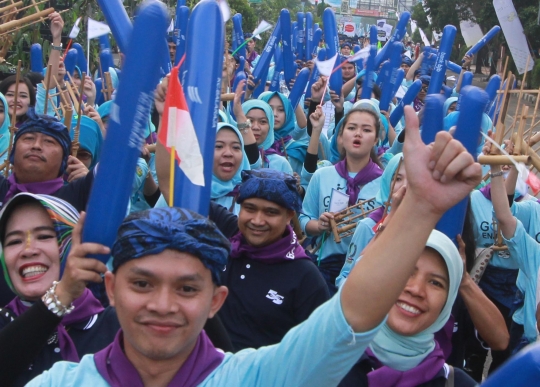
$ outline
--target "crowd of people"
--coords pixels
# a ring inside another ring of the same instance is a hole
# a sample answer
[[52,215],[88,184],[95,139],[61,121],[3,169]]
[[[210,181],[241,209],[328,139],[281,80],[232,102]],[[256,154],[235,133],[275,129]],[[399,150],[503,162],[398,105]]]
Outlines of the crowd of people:
[[[164,146],[156,141],[169,83],[165,76],[157,87],[131,189],[131,198],[113,247],[81,242],[86,210],[107,130],[112,101],[97,103],[94,79],[77,69],[68,79],[62,56],[63,18],[56,12],[49,16],[52,39],[48,65],[51,81],[47,85],[45,72],[6,77],[0,84],[0,157],[5,173],[0,176],[0,235],[2,280],[0,284],[0,383],[6,386],[447,386],[474,386],[482,382],[486,360],[491,353],[490,374],[513,355],[537,340],[540,205],[533,195],[516,191],[517,167],[482,167],[452,134],[457,121],[461,79],[472,58],[466,55],[461,73],[443,105],[444,126],[431,144],[423,144],[420,135],[431,74],[421,65],[425,54],[404,43],[401,67],[406,75],[388,111],[380,110],[381,89],[373,84],[371,99],[361,99],[366,73],[353,62],[342,65],[342,93],[327,89],[327,77],[319,77],[295,107],[288,98],[289,84],[270,91],[271,71],[263,92],[255,98],[252,72],[260,58],[253,36],[246,34],[245,81],[233,82],[243,58],[224,53],[223,91],[235,94],[232,101],[221,103],[215,144],[208,218],[182,208],[168,207],[170,191],[170,158]],[[69,128],[65,127],[57,91],[82,85],[84,106],[76,141],[76,119]],[[447,235],[435,229],[443,214],[466,197],[469,203],[461,235]],[[411,85],[419,79],[423,87],[395,126],[388,116]],[[484,112],[481,131],[492,137],[493,120]],[[345,236],[336,235],[345,210],[350,218]],[[341,62],[354,53],[351,43],[341,42]],[[114,88],[122,81],[121,69],[110,68]],[[316,71],[315,60],[297,61],[297,67]],[[491,142],[480,141],[478,153],[490,154]],[[173,38],[169,39],[171,62],[176,58]],[[498,240],[504,241],[505,249],[491,249]],[[106,264],[93,257],[110,255]],[[513,143],[504,143],[510,154]]]

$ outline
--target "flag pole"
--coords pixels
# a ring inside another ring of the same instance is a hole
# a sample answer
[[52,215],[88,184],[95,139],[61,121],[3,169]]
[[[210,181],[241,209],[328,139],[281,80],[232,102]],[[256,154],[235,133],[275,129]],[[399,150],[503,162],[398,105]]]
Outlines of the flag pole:
[[176,162],[175,157],[175,148],[174,144],[171,148],[170,166],[169,187],[169,207],[173,207],[174,205],[174,195],[175,165]]
[[89,74],[92,79],[93,77],[90,68],[90,40],[88,37],[88,33],[87,35],[87,68],[88,74]]

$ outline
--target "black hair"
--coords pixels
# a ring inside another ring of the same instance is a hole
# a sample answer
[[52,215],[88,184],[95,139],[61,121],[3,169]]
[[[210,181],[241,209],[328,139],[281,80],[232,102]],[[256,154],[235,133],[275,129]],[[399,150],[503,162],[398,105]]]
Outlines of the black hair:
[[466,267],[467,272],[471,273],[470,272],[473,268],[476,256],[476,243],[474,229],[474,215],[472,211],[470,200],[469,199],[467,206],[463,229],[461,237],[465,245]]
[[[377,100],[380,100],[381,96],[381,90],[379,86],[374,83],[372,87],[372,92]],[[356,81],[357,89],[363,88],[362,87],[364,78],[360,78]],[[356,95],[354,101],[355,103],[358,99],[357,96]]]
[[[28,86],[30,101],[30,106],[35,106],[36,102],[36,94],[34,86],[28,78],[23,76],[19,80],[20,83],[24,83]],[[0,82],[0,92],[5,96],[8,90],[12,85],[16,83],[16,75],[12,75]]]
[[42,73],[38,72],[30,72],[26,74],[25,77],[28,78],[35,88],[37,88],[37,85],[41,83],[44,79],[44,77]]

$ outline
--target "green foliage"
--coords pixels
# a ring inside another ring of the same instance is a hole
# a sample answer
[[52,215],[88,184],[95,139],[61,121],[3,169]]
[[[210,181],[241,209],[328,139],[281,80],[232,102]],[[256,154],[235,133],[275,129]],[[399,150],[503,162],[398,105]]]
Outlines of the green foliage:
[[534,89],[538,89],[540,86],[540,59],[538,60],[536,60],[532,72],[531,82],[533,90]]

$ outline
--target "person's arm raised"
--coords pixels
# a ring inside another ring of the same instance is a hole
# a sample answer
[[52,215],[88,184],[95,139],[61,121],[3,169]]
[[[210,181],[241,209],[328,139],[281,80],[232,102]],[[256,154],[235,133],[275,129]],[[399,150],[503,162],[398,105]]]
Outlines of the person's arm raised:
[[407,191],[401,204],[386,228],[373,243],[367,247],[361,260],[355,266],[342,288],[341,301],[344,316],[354,332],[367,332],[381,323],[403,289],[422,251],[431,232],[442,215],[466,196],[481,181],[481,167],[466,150],[461,143],[453,139],[449,133],[442,131],[438,133],[433,144],[425,145],[420,138],[418,119],[412,107],[406,106],[405,113],[408,131],[404,146],[404,160],[408,178]]

